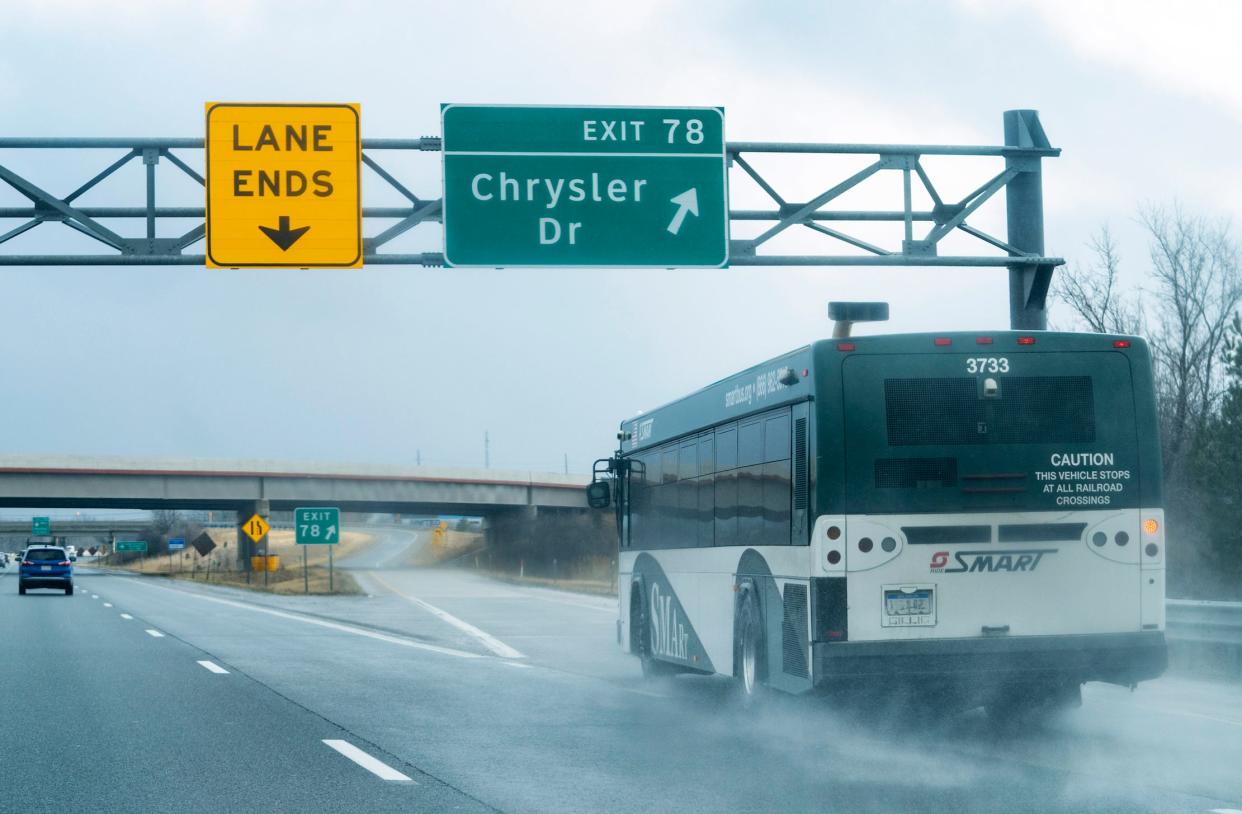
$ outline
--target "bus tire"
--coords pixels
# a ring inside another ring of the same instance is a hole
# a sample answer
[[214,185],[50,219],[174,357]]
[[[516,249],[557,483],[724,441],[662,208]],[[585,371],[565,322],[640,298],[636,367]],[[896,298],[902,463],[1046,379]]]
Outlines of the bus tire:
[[631,631],[631,650],[639,656],[643,677],[649,680],[664,678],[675,674],[676,670],[674,666],[660,660],[652,653],[650,624],[646,612],[647,605],[645,601],[641,583],[637,583],[632,586],[630,615]]
[[757,598],[753,589],[744,589],[739,601],[735,626],[735,652],[734,669],[738,699],[743,707],[752,708],[761,702],[766,692],[767,667],[766,662],[766,642]]

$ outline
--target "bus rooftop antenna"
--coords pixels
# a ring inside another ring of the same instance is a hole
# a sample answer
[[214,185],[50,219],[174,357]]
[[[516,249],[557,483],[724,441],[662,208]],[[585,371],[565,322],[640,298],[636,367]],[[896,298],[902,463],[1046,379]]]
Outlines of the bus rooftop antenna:
[[856,322],[888,321],[889,315],[889,304],[885,302],[828,302],[828,316],[834,323],[832,338],[850,338],[852,325]]

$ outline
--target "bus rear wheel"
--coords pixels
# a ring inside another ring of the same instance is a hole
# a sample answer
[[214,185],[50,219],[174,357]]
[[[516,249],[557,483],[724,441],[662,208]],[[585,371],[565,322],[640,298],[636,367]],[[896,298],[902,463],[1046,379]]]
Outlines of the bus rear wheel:
[[668,677],[675,674],[676,670],[673,666],[654,657],[651,646],[651,628],[646,612],[647,605],[643,597],[643,591],[639,585],[634,585],[631,594],[631,608],[630,619],[632,630],[631,650],[638,654],[644,678],[651,680]]
[[743,596],[739,605],[735,645],[736,661],[735,674],[737,682],[737,693],[739,700],[744,707],[751,707],[760,702],[765,692],[766,668],[764,632],[757,602],[753,592],[747,591]]

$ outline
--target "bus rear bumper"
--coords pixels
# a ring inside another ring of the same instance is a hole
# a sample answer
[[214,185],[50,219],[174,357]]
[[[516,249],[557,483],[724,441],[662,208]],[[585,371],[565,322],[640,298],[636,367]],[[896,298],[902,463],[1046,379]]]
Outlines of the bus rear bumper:
[[1007,683],[1052,681],[1073,682],[1098,681],[1127,685],[1159,677],[1167,667],[1167,649],[1163,631],[1146,631],[1134,633],[826,643],[813,643],[813,673],[816,686],[831,685],[845,679],[868,677],[947,683]]

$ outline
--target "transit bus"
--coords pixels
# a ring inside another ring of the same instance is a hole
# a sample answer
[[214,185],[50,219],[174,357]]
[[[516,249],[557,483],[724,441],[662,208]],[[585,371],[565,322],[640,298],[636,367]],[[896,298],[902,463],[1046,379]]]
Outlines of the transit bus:
[[1164,672],[1165,541],[1160,452],[1150,355],[1141,338],[1095,334],[993,331],[844,337],[814,342],[620,424],[618,452],[599,462],[589,493],[593,506],[616,505],[619,534],[619,644],[640,658],[645,675],[685,672],[734,676],[744,700],[770,688],[795,693],[832,687],[898,685],[996,709],[1077,703],[1084,681],[1133,685]]

